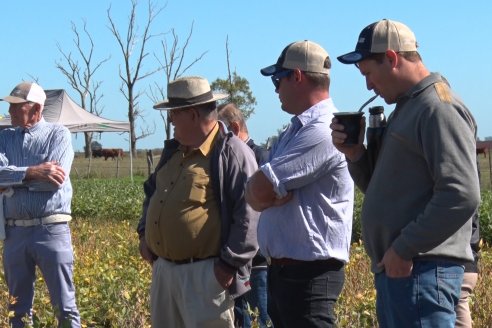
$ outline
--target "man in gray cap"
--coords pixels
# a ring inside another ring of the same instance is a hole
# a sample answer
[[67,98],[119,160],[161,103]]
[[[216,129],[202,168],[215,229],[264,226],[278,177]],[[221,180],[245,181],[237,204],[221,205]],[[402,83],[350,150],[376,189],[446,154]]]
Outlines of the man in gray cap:
[[480,195],[476,162],[476,124],[470,111],[452,91],[447,81],[439,73],[430,73],[424,65],[418,52],[415,35],[405,24],[395,21],[384,19],[367,26],[360,34],[354,51],[338,57],[339,61],[346,64],[355,64],[365,78],[367,87],[383,98],[389,104],[396,104],[395,111],[390,115],[374,171],[370,173],[366,147],[362,144],[364,132],[362,127],[359,145],[347,145],[343,143],[346,137],[342,126],[334,119],[331,126],[334,145],[347,156],[352,177],[365,195],[361,216],[365,248],[371,260],[377,294],[376,309],[380,327],[454,327],[456,317],[454,309],[458,302],[463,275],[463,263],[473,260],[470,239],[472,228],[471,218],[479,205]]
[[276,64],[263,68],[260,73],[271,77],[284,111],[293,115],[291,123],[271,148],[269,160],[252,176],[247,185],[246,198],[253,208],[261,212],[258,229],[258,241],[261,253],[269,260],[268,275],[268,312],[275,327],[336,327],[334,308],[344,283],[344,264],[348,263],[352,223],[354,186],[349,174],[344,156],[333,145],[329,131],[329,124],[336,109],[329,93],[331,60],[327,52],[319,45],[310,41],[299,41],[288,45],[282,52]]
[[74,155],[69,130],[61,125],[46,122],[42,115],[46,95],[43,89],[36,83],[24,82],[16,86],[9,95],[0,100],[8,102],[12,128],[0,130],[0,153],[3,159],[0,168],[0,188],[6,189],[2,215],[6,224],[3,254],[4,271],[9,293],[16,301],[9,303],[9,309],[14,314],[10,321],[12,327],[24,327],[24,318],[31,320],[36,266],[38,266],[47,285],[54,310],[58,318],[59,326],[80,327],[80,319],[75,300],[75,288],[73,282],[73,267],[74,261],[70,230],[68,224],[70,220],[72,191],[69,175]]
[[140,251],[143,258],[153,265],[151,293],[151,319],[153,327],[234,327],[234,298],[248,292],[251,261],[257,251],[256,231],[258,215],[245,201],[244,192],[247,179],[257,168],[255,156],[249,147],[217,120],[216,101],[225,98],[226,95],[212,93],[208,81],[200,77],[183,77],[170,82],[167,89],[168,99],[155,105],[156,109],[167,110],[174,129],[174,139],[166,140],[164,149],[155,171],[144,184],[145,197],[142,216],[137,229],[140,239]]

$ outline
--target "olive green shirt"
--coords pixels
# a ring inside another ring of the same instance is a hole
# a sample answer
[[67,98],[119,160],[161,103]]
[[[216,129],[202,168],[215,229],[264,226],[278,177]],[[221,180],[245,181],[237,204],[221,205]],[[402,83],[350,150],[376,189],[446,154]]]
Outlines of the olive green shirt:
[[163,167],[156,173],[156,190],[150,200],[147,214],[146,235],[146,241],[151,250],[157,255],[164,258],[174,260],[181,260],[191,258],[205,258],[213,256],[218,256],[220,247],[221,226],[218,207],[213,191],[210,175],[210,151],[218,131],[217,124],[202,145],[198,148],[187,152],[185,147],[181,147]]

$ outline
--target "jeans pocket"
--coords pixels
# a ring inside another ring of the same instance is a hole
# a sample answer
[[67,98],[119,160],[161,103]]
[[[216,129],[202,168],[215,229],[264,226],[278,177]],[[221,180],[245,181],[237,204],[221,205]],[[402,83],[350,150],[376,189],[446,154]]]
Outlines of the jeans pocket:
[[454,311],[454,306],[458,303],[460,294],[461,286],[463,278],[463,269],[457,265],[453,267],[438,267],[437,274],[437,279],[438,301],[440,305]]
[[57,223],[55,224],[49,224],[43,225],[43,229],[51,235],[54,236],[70,235],[70,231],[69,227],[67,223]]

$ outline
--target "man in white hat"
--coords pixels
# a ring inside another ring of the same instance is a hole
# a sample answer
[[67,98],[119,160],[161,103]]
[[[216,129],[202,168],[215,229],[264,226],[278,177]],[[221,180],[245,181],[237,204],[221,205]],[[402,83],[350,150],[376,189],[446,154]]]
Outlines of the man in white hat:
[[145,197],[142,216],[137,229],[140,239],[140,250],[142,257],[153,265],[151,293],[151,319],[153,327],[234,327],[234,298],[248,292],[251,261],[257,250],[256,231],[258,215],[245,201],[244,192],[247,179],[257,168],[255,157],[249,147],[217,120],[216,101],[227,96],[212,93],[208,81],[200,77],[183,77],[170,82],[167,89],[168,99],[155,105],[155,109],[167,110],[174,129],[174,139],[166,140],[164,149],[155,171],[144,184]]
[[0,99],[9,103],[9,112],[13,128],[0,130],[0,155],[5,159],[0,167],[0,187],[9,189],[14,193],[4,199],[3,214],[6,225],[6,237],[3,250],[3,261],[6,280],[10,295],[16,300],[9,304],[9,309],[14,314],[10,321],[11,327],[24,327],[24,319],[32,320],[32,310],[36,266],[40,269],[49,291],[52,304],[60,326],[67,327],[80,327],[80,319],[75,300],[75,289],[73,281],[73,265],[74,259],[69,225],[71,210],[72,188],[69,176],[74,154],[69,130],[61,125],[46,122],[42,115],[43,108],[46,97],[44,90],[37,83],[23,82],[16,86],[9,95]]
[[270,76],[284,111],[293,115],[290,124],[270,150],[270,157],[251,178],[247,186],[246,199],[253,208],[261,212],[258,229],[258,240],[261,252],[270,262],[268,269],[268,312],[275,327],[336,327],[334,307],[344,285],[344,265],[348,262],[351,236],[354,189],[354,185],[347,168],[345,158],[333,145],[329,131],[329,127],[333,114],[337,110],[329,93],[331,60],[327,52],[319,45],[311,41],[298,41],[285,47],[276,63],[261,70],[262,75]]
[[365,248],[371,260],[377,294],[376,309],[380,327],[454,327],[456,317],[454,309],[458,302],[463,274],[463,263],[474,260],[470,244],[473,216],[479,204],[480,194],[476,162],[476,123],[470,111],[452,91],[446,79],[439,74],[429,72],[417,51],[417,42],[414,34],[405,24],[395,21],[384,19],[366,26],[361,32],[354,51],[338,57],[339,61],[346,64],[355,64],[365,78],[367,89],[372,90],[390,104],[396,104],[395,111],[390,115],[374,171],[368,170],[367,150],[363,144],[364,132],[362,127],[359,145],[343,145],[346,135],[335,118],[331,126],[334,145],[348,157],[350,171],[356,183],[365,194],[361,217]]

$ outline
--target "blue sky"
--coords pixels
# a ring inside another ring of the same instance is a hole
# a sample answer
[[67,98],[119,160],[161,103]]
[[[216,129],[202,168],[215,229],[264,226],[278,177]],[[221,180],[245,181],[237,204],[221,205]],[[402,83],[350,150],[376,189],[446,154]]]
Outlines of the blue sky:
[[[144,71],[151,70],[158,65],[154,55],[162,57],[161,40],[165,38],[170,42],[169,32],[173,27],[181,40],[185,39],[193,22],[194,31],[184,63],[189,63],[205,51],[204,58],[188,71],[186,75],[202,75],[210,81],[227,76],[225,41],[228,36],[231,66],[237,73],[248,80],[257,102],[255,113],[248,121],[250,135],[260,144],[289,121],[290,116],[281,111],[277,95],[269,78],[261,77],[259,69],[275,62],[284,46],[294,41],[308,39],[321,44],[329,53],[333,61],[331,95],[340,111],[355,110],[373,94],[366,89],[364,80],[354,65],[344,65],[335,60],[336,56],[353,50],[360,30],[367,25],[382,18],[398,20],[408,25],[416,35],[424,62],[429,69],[443,74],[472,111],[478,123],[478,137],[492,136],[492,92],[491,35],[492,31],[491,6],[489,0],[465,1],[390,2],[377,0],[356,2],[321,0],[252,0],[248,1],[230,0],[171,0],[155,2],[158,7],[166,6],[153,24],[153,33],[168,33],[150,41],[148,49],[150,54],[144,64]],[[26,0],[2,2],[3,15],[0,21],[0,40],[3,50],[0,54],[0,95],[7,95],[18,82],[35,78],[46,89],[65,88],[77,103],[80,99],[54,64],[61,59],[57,44],[66,52],[75,52],[71,21],[81,28],[84,18],[95,43],[95,61],[111,56],[110,61],[103,66],[94,79],[102,81],[104,117],[116,120],[127,120],[127,104],[119,89],[118,67],[123,63],[122,56],[115,39],[108,28],[107,10],[111,4],[112,15],[121,32],[125,33],[131,0]],[[162,119],[153,108],[151,99],[143,94],[140,103],[148,125],[157,127],[154,135],[141,140],[136,144],[139,149],[161,147],[165,137]],[[100,140],[104,147],[128,147],[127,134],[105,133]],[[145,93],[154,82],[164,86],[164,73],[158,73],[138,83],[136,89]],[[139,0],[137,19],[142,27],[146,16],[147,1]],[[75,150],[81,150],[83,146],[83,135],[73,136]],[[377,99],[371,105],[384,105],[387,114],[394,108]],[[6,114],[8,107],[3,101],[0,105],[0,114]],[[138,131],[147,124],[137,121]]]

